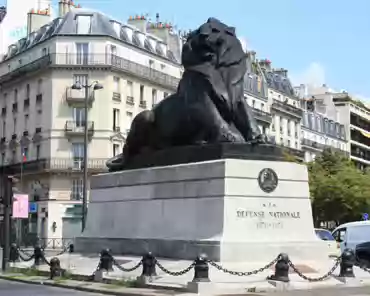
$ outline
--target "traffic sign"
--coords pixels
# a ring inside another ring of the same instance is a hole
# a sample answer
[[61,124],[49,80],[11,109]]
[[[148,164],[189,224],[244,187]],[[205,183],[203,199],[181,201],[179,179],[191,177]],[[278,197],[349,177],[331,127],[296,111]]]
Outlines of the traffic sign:
[[37,203],[33,202],[30,202],[29,205],[29,213],[37,213]]
[[369,218],[369,214],[368,213],[364,213],[362,216],[363,220],[368,220]]

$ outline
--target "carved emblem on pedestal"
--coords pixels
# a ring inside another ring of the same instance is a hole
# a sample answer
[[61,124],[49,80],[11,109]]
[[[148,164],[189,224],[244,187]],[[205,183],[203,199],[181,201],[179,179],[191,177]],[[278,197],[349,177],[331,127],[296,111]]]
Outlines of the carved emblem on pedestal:
[[275,171],[269,168],[264,168],[266,169],[261,170],[258,177],[259,186],[264,192],[269,193],[273,192],[276,188],[278,184],[278,179],[277,175]]

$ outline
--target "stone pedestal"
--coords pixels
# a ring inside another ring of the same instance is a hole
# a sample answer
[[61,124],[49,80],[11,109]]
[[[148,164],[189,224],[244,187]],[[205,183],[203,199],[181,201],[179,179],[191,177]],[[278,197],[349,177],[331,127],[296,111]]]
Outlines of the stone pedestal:
[[[158,256],[180,259],[194,259],[200,253],[206,253],[210,259],[218,261],[228,261],[269,262],[282,252],[288,253],[292,260],[318,260],[329,257],[326,245],[315,236],[309,193],[307,166],[289,162],[231,159],[222,159],[188,164],[130,170],[93,176],[91,184],[91,193],[86,230],[76,243],[76,252],[98,252],[103,248],[110,248],[113,253],[135,254],[140,255],[149,250]],[[277,175],[277,187],[270,193],[263,190],[263,179],[259,179],[260,172],[267,168],[272,169]]]

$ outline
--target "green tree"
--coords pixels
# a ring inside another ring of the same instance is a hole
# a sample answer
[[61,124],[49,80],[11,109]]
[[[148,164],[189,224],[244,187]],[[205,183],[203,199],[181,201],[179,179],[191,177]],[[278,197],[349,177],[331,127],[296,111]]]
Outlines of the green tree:
[[312,206],[315,225],[318,227],[321,221],[335,221],[338,225],[348,221],[360,220],[362,213],[368,212],[370,208],[370,174],[358,170],[349,159],[339,152],[330,150],[324,150],[322,154],[315,159],[315,161],[308,164],[311,197],[312,201]]

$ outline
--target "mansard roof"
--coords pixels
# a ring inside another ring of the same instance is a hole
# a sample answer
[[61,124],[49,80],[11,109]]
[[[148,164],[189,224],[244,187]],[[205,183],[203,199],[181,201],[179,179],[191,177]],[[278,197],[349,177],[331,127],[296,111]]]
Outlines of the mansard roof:
[[162,57],[176,63],[181,63],[176,58],[174,54],[163,41],[151,35],[141,32],[136,28],[119,22],[112,19],[103,13],[92,10],[78,8],[69,12],[64,16],[55,19],[35,32],[31,32],[27,37],[21,39],[16,43],[10,46],[10,50],[3,60],[8,59],[15,55],[23,52],[38,44],[55,36],[59,36],[82,35],[77,32],[77,16],[84,15],[91,16],[91,29],[89,34],[83,34],[83,36],[89,35],[94,36],[109,36],[120,40],[123,42]]

